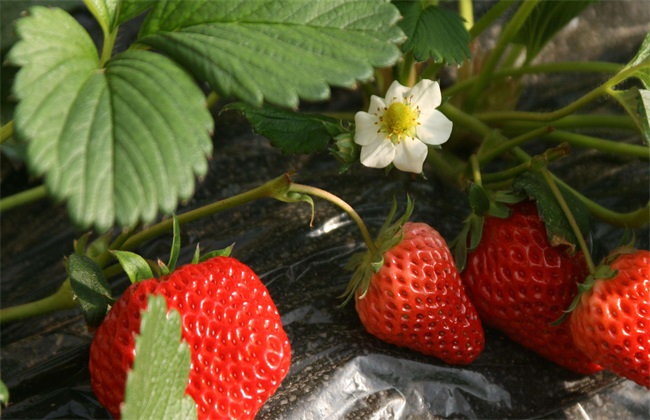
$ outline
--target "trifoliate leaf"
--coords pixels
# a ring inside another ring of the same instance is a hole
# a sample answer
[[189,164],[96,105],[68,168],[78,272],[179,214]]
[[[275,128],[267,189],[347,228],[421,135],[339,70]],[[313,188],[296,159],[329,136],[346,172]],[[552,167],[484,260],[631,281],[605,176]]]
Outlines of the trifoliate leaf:
[[104,277],[101,268],[90,258],[84,255],[74,254],[69,256],[68,267],[71,287],[82,309],[85,320],[89,327],[96,327],[100,325],[106,314],[110,305],[113,301],[109,284]]
[[154,277],[151,267],[143,257],[130,251],[123,251],[115,250],[110,252],[118,259],[121,266],[131,282],[132,283],[136,283],[140,281],[150,279]]
[[393,2],[398,8],[404,18],[398,23],[400,27],[408,37],[401,47],[403,52],[413,51],[414,58],[418,61],[426,61],[431,57],[435,61],[461,64],[467,59],[472,58],[468,47],[471,39],[462,19],[458,14],[451,10],[436,6],[430,5],[423,9],[420,2],[407,0]]
[[105,69],[98,68],[97,52],[90,37],[72,17],[62,10],[34,7],[28,16],[18,21],[17,26],[21,39],[10,52],[10,61],[21,66],[14,85],[16,95],[19,99],[15,119],[16,133],[20,139],[28,141],[28,158],[31,168],[36,175],[44,175],[48,189],[55,198],[67,201],[70,217],[81,227],[93,226],[103,232],[116,222],[123,226],[152,221],[159,211],[169,213],[175,209],[178,201],[189,198],[194,191],[195,175],[204,175],[207,170],[207,155],[211,153],[212,144],[209,133],[213,125],[212,117],[206,108],[204,95],[190,76],[171,60],[159,54],[146,51],[127,51],[110,60]]
[[250,123],[256,133],[269,139],[272,145],[287,153],[310,153],[323,150],[334,137],[346,131],[338,120],[323,116],[300,113],[269,106],[259,108],[242,102],[226,105],[225,110],[237,110],[243,113]]
[[366,81],[373,77],[373,67],[385,67],[394,64],[400,56],[396,43],[403,41],[403,32],[395,25],[400,16],[397,9],[387,1],[310,0],[277,1],[273,0],[187,1],[181,0],[163,0],[155,2],[142,27],[138,41],[163,52],[189,69],[198,79],[207,81],[213,89],[225,96],[233,96],[252,104],[260,106],[263,100],[282,106],[296,107],[300,98],[320,101],[329,97],[329,86],[353,87],[357,80]]
[[[513,190],[525,192],[530,197],[535,199],[540,218],[544,222],[550,243],[554,246],[565,245],[573,252],[577,248],[578,242],[569,222],[548,184],[539,172],[523,172],[513,182]],[[563,197],[575,220],[581,233],[585,238],[589,233],[589,213],[584,203],[569,190],[559,185]]]
[[121,408],[121,416],[124,420],[139,419],[197,419],[196,404],[190,395],[185,395],[191,366],[191,356],[189,347],[181,338],[181,320],[178,311],[172,309],[168,314],[166,300],[160,296],[149,296],[147,309],[142,314],[139,336],[135,339],[135,356],[132,369],[127,376],[124,402]]
[[534,10],[530,14],[515,37],[513,42],[520,44],[524,44],[526,48],[526,61],[531,62],[549,41],[554,38],[557,32],[566,26],[571,20],[577,16],[588,6],[596,0],[578,0],[566,1],[544,0],[538,3]]

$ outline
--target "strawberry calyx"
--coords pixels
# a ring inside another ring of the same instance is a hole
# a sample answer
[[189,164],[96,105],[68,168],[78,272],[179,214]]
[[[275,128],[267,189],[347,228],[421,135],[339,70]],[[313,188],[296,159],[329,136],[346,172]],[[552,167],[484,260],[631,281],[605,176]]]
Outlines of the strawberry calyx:
[[345,290],[339,297],[345,299],[339,306],[344,307],[359,290],[358,299],[364,298],[368,290],[372,275],[380,270],[384,264],[384,253],[396,246],[402,241],[404,233],[403,228],[404,224],[410,219],[414,206],[414,202],[407,194],[407,201],[404,213],[401,217],[395,219],[395,214],[397,210],[397,203],[394,199],[389,214],[374,240],[375,250],[369,249],[365,251],[353,254],[345,268],[354,272]]

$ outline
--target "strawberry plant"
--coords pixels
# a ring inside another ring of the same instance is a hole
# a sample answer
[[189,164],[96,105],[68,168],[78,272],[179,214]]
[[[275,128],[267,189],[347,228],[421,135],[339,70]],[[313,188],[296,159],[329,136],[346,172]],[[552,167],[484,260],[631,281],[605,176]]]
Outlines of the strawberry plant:
[[[298,371],[313,360],[306,356],[300,331],[282,328],[298,316],[238,254],[251,236],[237,233],[272,213],[246,213],[250,205],[266,208],[270,201],[286,207],[281,219],[312,229],[309,237],[320,238],[350,224],[359,235],[339,241],[341,249],[366,248],[350,257],[349,271],[332,269],[333,280],[296,274],[310,297],[311,291],[329,290],[339,300],[338,316],[356,326],[363,351],[376,345],[387,352],[443,366],[447,373],[491,366],[494,330],[584,380],[609,378],[603,369],[647,386],[647,347],[642,338],[608,342],[602,329],[624,334],[632,325],[647,324],[643,309],[627,311],[624,322],[596,303],[595,295],[607,302],[620,295],[629,301],[647,301],[647,276],[624,263],[647,253],[648,194],[633,183],[646,176],[650,159],[650,34],[645,33],[620,46],[622,56],[610,62],[578,48],[558,60],[548,60],[544,51],[579,23],[612,5],[591,1],[136,0],[2,2],[2,243],[13,244],[14,236],[29,239],[29,226],[14,226],[35,205],[64,211],[65,220],[47,237],[59,245],[57,231],[68,228],[74,237],[53,252],[67,255],[53,276],[49,272],[33,279],[35,285],[47,278],[52,287],[42,288],[13,281],[21,276],[6,268],[26,250],[4,248],[0,324],[27,332],[38,320],[76,315],[75,321],[87,328],[91,360],[86,382],[113,417],[252,417],[262,415],[269,397],[294,404],[291,359]],[[532,82],[556,74],[594,81],[551,104],[529,104]],[[445,219],[415,211],[409,197],[396,221],[397,205],[407,197],[417,196],[441,208],[448,187],[462,208],[447,220],[465,220],[445,227]],[[256,162],[247,162],[250,145],[224,149],[228,134],[221,128],[230,119],[265,140],[255,142]],[[601,269],[592,259],[617,247],[603,232],[641,231],[632,245],[638,252],[604,259]],[[193,257],[181,247],[181,225],[191,241],[234,243],[232,258],[204,252],[197,246]],[[0,380],[0,405],[31,401],[13,377]],[[402,182],[390,211],[384,188],[374,183]],[[589,175],[592,157],[606,159],[613,170]],[[211,238],[192,230],[201,220],[221,227]],[[202,323],[230,316],[245,324],[205,328]],[[341,213],[323,223],[321,201]],[[287,251],[274,269],[295,266]],[[603,186],[586,190],[584,180],[596,177]],[[260,314],[241,315],[243,307],[267,308]],[[467,416],[509,417],[503,413],[462,413]],[[204,315],[188,299],[201,299],[201,310],[220,306]],[[390,214],[386,217],[367,212],[376,205]],[[480,377],[503,378],[497,367]],[[631,190],[623,205],[610,200]],[[161,250],[154,246],[162,237],[172,240]],[[319,397],[300,391],[308,402]],[[274,235],[262,227],[255,234]]]

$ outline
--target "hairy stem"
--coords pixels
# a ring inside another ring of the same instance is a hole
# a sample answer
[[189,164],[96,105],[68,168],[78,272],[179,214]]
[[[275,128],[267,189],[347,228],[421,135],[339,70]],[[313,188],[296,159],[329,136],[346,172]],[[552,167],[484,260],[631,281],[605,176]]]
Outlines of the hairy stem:
[[14,306],[12,307],[0,309],[0,324],[4,324],[8,322],[44,314],[60,310],[69,309],[76,307],[76,302],[75,302],[69,279],[67,279],[54,294],[36,301]]
[[40,200],[46,198],[48,194],[46,187],[43,185],[9,196],[0,200],[0,213],[13,209],[20,206]]

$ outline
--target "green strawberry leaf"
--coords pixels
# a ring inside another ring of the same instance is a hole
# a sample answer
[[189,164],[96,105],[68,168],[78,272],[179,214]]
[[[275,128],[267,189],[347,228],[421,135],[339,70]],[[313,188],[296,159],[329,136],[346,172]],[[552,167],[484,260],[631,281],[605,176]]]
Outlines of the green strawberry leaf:
[[614,90],[610,92],[611,96],[618,101],[628,114],[647,143],[650,144],[650,91],[634,87],[627,90]]
[[135,341],[135,356],[132,369],[127,376],[124,402],[121,408],[121,417],[126,420],[133,419],[186,419],[197,418],[196,405],[191,396],[185,395],[191,366],[191,356],[189,346],[181,338],[181,319],[179,313],[174,308],[167,313],[167,305],[163,296],[149,296],[147,309],[143,311],[139,335]]
[[100,325],[113,301],[109,284],[104,277],[101,268],[90,258],[84,255],[71,254],[68,261],[68,270],[72,289],[81,307],[85,320],[89,327],[93,328]]
[[[547,183],[539,172],[523,172],[513,182],[513,190],[524,192],[530,197],[536,200],[539,216],[545,224],[549,240],[552,246],[558,246],[563,245],[568,247],[572,254],[578,246],[578,241],[565,215]],[[586,237],[590,231],[589,220],[589,213],[584,203],[569,190],[559,185],[562,195],[575,219],[581,234]]]
[[323,150],[333,138],[346,131],[338,120],[328,117],[310,114],[304,114],[269,106],[259,108],[242,102],[226,105],[223,110],[236,110],[242,112],[250,123],[256,133],[269,139],[273,146],[280,149],[284,153],[310,153]]
[[175,0],[162,0],[154,3],[141,29],[138,41],[164,53],[190,70],[197,79],[207,81],[213,89],[224,96],[233,96],[254,105],[261,105],[264,100],[280,106],[297,107],[300,98],[311,100],[322,100],[329,97],[331,86],[353,87],[357,80],[366,81],[373,77],[373,67],[385,67],[394,64],[401,56],[396,43],[403,40],[403,32],[395,25],[400,15],[392,4],[382,1],[362,1],[330,0],[326,1],[298,0],[283,2],[272,0],[193,1]]
[[399,26],[407,36],[407,40],[401,46],[403,53],[412,51],[416,61],[426,61],[431,57],[435,61],[462,64],[467,59],[471,58],[469,47],[471,38],[462,18],[452,10],[432,5],[422,8],[421,2],[407,0],[403,1],[393,1],[402,14],[403,19],[399,22]]
[[151,7],[157,0],[121,0],[119,11],[119,15],[117,21],[118,24],[121,24],[141,14]]
[[513,40],[513,42],[520,44],[524,44],[526,48],[526,61],[531,62],[551,39],[574,18],[578,16],[585,8],[596,0],[552,1],[544,0],[539,3],[528,17]]
[[646,34],[646,35],[636,55],[621,71],[627,70],[633,67],[638,66],[635,76],[641,81],[646,89],[650,89],[650,32]]
[[16,77],[14,85],[16,95],[20,100],[16,108],[15,127],[17,137],[28,142],[28,158],[31,168],[36,175],[44,175],[49,192],[57,199],[66,200],[70,216],[81,228],[93,225],[100,231],[105,231],[116,222],[123,226],[133,226],[139,221],[150,223],[160,211],[170,214],[176,207],[178,201],[189,198],[194,190],[195,176],[207,173],[207,157],[212,149],[210,134],[214,121],[205,106],[205,97],[191,77],[167,57],[148,51],[126,51],[109,60],[105,69],[101,70],[93,41],[76,20],[60,9],[33,7],[28,16],[16,22],[21,39],[9,53],[10,62],[22,67]]
[[9,400],[9,391],[5,384],[1,379],[0,382],[0,405],[4,405],[5,406],[8,404]]
[[83,0],[85,5],[93,15],[102,28],[105,35],[111,32],[116,27],[117,19],[120,0]]
[[141,256],[129,251],[123,251],[115,250],[111,252],[117,259],[130,280],[132,284],[144,280],[154,278],[154,275],[147,261]]

